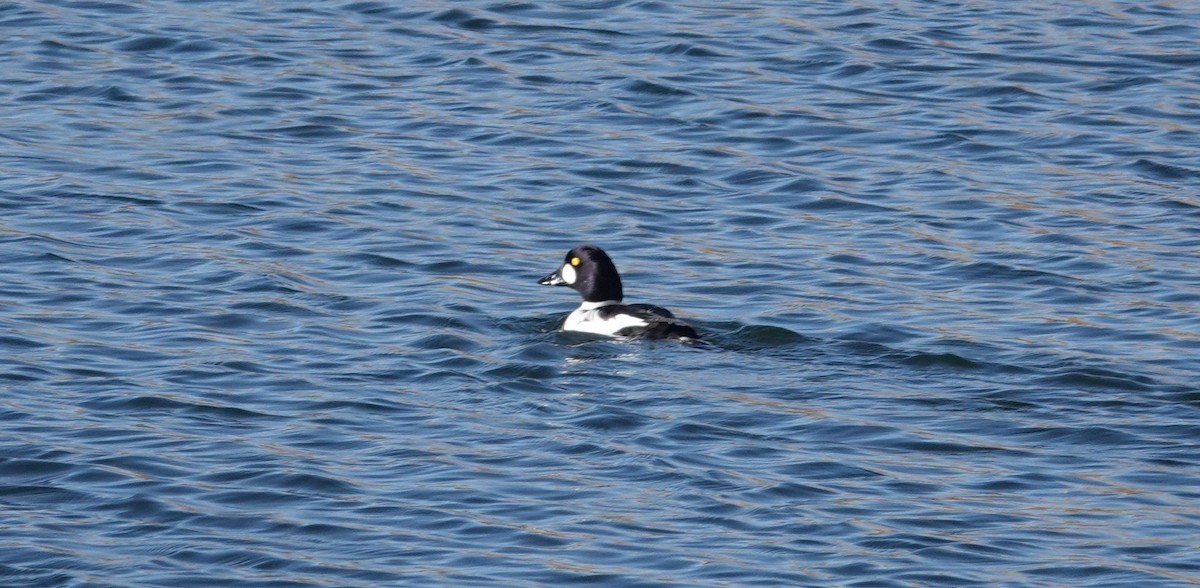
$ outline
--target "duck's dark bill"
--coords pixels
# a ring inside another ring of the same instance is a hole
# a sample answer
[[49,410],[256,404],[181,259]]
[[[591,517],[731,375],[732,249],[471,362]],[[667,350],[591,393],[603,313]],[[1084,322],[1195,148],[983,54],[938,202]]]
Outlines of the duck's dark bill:
[[542,285],[550,285],[554,286],[559,285],[565,285],[568,283],[560,277],[558,270],[538,280],[538,283]]

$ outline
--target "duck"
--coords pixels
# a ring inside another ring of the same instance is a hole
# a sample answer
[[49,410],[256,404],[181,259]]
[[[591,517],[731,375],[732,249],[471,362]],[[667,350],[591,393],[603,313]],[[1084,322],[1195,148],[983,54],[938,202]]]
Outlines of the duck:
[[652,339],[699,340],[700,336],[694,328],[679,320],[667,309],[652,304],[624,304],[622,282],[615,264],[601,248],[591,245],[580,245],[568,251],[561,266],[538,281],[540,285],[570,287],[579,292],[583,299],[581,305],[567,316],[561,328],[562,331],[585,333],[623,339],[645,338]]

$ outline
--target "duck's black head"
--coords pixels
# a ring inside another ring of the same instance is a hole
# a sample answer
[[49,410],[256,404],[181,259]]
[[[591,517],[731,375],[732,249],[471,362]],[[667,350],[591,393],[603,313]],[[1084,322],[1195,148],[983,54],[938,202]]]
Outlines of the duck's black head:
[[585,302],[621,301],[623,297],[622,283],[615,265],[606,253],[599,248],[591,245],[582,245],[572,249],[566,254],[562,267],[538,281],[543,285],[562,285],[569,286],[580,292]]

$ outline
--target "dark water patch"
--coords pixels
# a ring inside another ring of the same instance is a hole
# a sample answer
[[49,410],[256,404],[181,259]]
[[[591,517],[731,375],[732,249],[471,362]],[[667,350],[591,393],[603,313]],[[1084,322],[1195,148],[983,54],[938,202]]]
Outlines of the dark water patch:
[[[319,124],[303,124],[299,125],[291,125],[279,127],[254,129],[253,132],[263,135],[285,137],[297,139],[317,139],[328,140],[349,138],[356,134],[345,129]],[[303,96],[298,94],[293,96],[294,99],[307,99]]]
[[650,421],[646,418],[629,411],[620,410],[609,407],[603,407],[596,410],[596,414],[583,414],[571,421],[575,425],[589,429],[598,430],[613,433],[628,433],[642,428]]
[[895,440],[887,445],[899,449],[916,453],[934,455],[938,454],[957,455],[987,453],[1009,453],[1007,449],[982,445],[947,442],[941,442],[918,440]]
[[1059,373],[1043,377],[1044,383],[1070,390],[1075,389],[1106,389],[1130,391],[1150,391],[1159,387],[1159,383],[1152,378],[1134,373],[1123,373],[1101,368],[1069,368],[1063,370]]
[[203,39],[195,39],[181,42],[172,48],[173,52],[178,53],[209,53],[221,50],[225,45],[211,40]]
[[117,45],[117,48],[124,51],[137,52],[149,52],[160,51],[172,48],[177,44],[177,40],[168,37],[158,36],[144,36],[126,41]]
[[449,349],[459,351],[468,351],[477,347],[476,343],[468,338],[447,333],[429,335],[420,339],[414,343],[415,347],[423,349]]
[[997,282],[1019,282],[1032,285],[1045,285],[1054,286],[1071,279],[1065,276],[1027,267],[1020,267],[1003,263],[989,261],[975,263],[965,266],[949,268],[948,271],[965,279],[971,280]]
[[25,94],[18,98],[21,102],[37,102],[56,101],[62,98],[98,98],[104,100],[116,102],[138,102],[142,99],[122,88],[110,85],[98,85],[96,86],[56,86]]
[[1137,445],[1143,442],[1140,438],[1112,428],[1101,427],[1032,427],[1021,433],[1042,441],[1095,446],[1122,446]]
[[832,213],[841,211],[869,213],[874,212],[886,212],[889,208],[881,205],[835,197],[821,197],[793,207],[803,211]]
[[55,508],[65,505],[82,505],[90,503],[92,499],[91,495],[84,492],[50,486],[32,484],[7,484],[0,487],[0,499],[15,508],[26,507],[46,507]]
[[726,54],[708,47],[699,46],[689,43],[676,42],[664,45],[655,52],[665,55],[679,55],[696,58],[713,59],[727,57]]
[[270,474],[256,477],[249,481],[254,483],[283,488],[289,492],[304,493],[329,496],[354,495],[359,492],[352,484],[327,476],[305,473],[288,473],[286,474]]
[[140,395],[123,398],[105,398],[88,401],[80,405],[92,410],[121,413],[136,412],[160,412],[167,413],[179,411],[205,417],[214,417],[234,421],[264,417],[269,415],[235,406],[223,406],[199,403],[184,400],[161,397]]
[[960,370],[972,370],[982,368],[981,364],[965,357],[952,353],[915,353],[900,359],[904,364],[919,368],[946,368]]
[[1139,159],[1132,164],[1132,168],[1136,171],[1149,177],[1166,181],[1174,181],[1190,179],[1200,177],[1200,170],[1158,162],[1146,159]]
[[140,7],[127,5],[122,3],[105,2],[97,0],[76,0],[63,3],[68,7],[75,10],[98,12],[102,12],[111,16],[137,14],[145,11]]
[[41,460],[17,459],[6,459],[0,462],[0,478],[23,480],[32,482],[43,481],[57,477],[71,469],[70,464]]
[[433,21],[472,31],[479,31],[487,29],[497,25],[497,21],[481,17],[476,16],[469,11],[457,8],[444,11],[437,14],[432,17]]
[[645,80],[635,80],[625,84],[625,89],[631,92],[641,94],[646,94],[656,96],[691,96],[693,93],[685,89],[677,87],[660,82],[656,82]]
[[13,336],[0,336],[0,348],[19,349],[44,348],[50,346],[47,344],[21,337]]
[[785,328],[768,325],[743,325],[739,323],[730,322],[726,323],[700,323],[704,340],[718,347],[734,351],[753,352],[776,349],[795,349],[813,341],[800,334]]
[[538,381],[551,379],[559,375],[558,370],[549,366],[538,364],[508,363],[489,370],[485,373],[491,377],[500,380],[516,380],[518,381],[526,379]]

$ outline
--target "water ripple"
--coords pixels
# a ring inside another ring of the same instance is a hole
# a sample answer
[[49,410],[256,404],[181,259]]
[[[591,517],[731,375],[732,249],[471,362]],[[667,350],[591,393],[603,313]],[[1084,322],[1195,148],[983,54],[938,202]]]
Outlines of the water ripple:
[[[225,4],[62,2],[0,6],[0,101],[6,115],[0,134],[0,382],[0,583],[27,586],[211,586],[539,585],[584,582],[627,585],[1200,584],[1196,542],[1198,369],[1200,105],[1194,70],[1197,15],[1177,5],[936,5],[918,2],[727,5],[603,0],[557,4],[533,2]],[[619,263],[630,299],[666,304],[704,333],[704,344],[603,341],[556,332],[576,297],[534,284],[572,244],[601,244]]]

